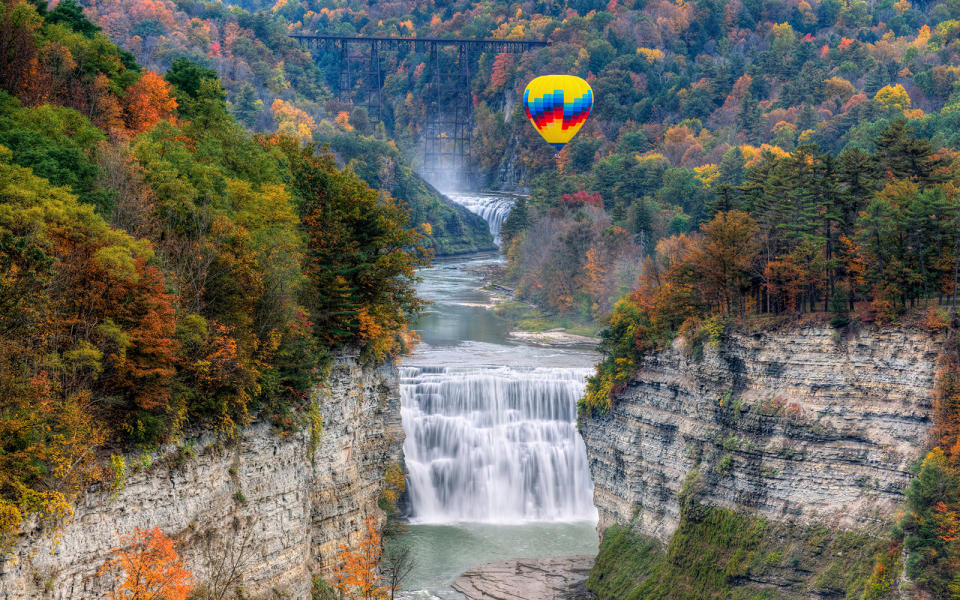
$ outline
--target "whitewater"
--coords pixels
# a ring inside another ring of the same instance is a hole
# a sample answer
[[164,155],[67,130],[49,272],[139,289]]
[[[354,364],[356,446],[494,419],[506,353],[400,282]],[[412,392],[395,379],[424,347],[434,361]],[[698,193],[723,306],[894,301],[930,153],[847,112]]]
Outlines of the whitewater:
[[[597,548],[597,517],[585,448],[576,426],[576,403],[599,356],[590,348],[554,348],[529,345],[510,336],[509,325],[490,312],[491,298],[477,272],[492,263],[503,262],[500,256],[487,255],[440,262],[422,272],[418,293],[433,303],[415,328],[423,340],[414,354],[404,360],[400,370],[401,413],[404,432],[404,460],[407,473],[406,515],[411,529],[398,542],[411,544],[418,565],[405,586],[404,598],[463,598],[448,586],[459,573],[476,565],[507,559],[594,554]],[[489,194],[451,194],[451,198],[488,220],[492,234],[497,235],[515,198]]]

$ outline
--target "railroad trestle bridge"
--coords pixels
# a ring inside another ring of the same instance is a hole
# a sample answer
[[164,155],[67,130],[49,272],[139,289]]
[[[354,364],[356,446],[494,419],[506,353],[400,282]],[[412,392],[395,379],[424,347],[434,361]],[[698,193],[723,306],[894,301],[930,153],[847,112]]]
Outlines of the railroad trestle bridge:
[[[365,108],[370,118],[378,122],[383,121],[384,103],[383,91],[384,75],[381,63],[381,53],[391,51],[413,51],[428,54],[432,79],[425,89],[428,120],[423,125],[423,148],[421,169],[426,174],[436,174],[449,170],[461,173],[468,164],[473,126],[473,104],[470,92],[471,65],[481,53],[522,53],[534,48],[548,46],[550,42],[529,40],[343,36],[337,35],[301,35],[290,36],[312,48],[338,53],[337,99],[354,106]],[[456,47],[456,60],[450,68],[441,68],[441,48]]]

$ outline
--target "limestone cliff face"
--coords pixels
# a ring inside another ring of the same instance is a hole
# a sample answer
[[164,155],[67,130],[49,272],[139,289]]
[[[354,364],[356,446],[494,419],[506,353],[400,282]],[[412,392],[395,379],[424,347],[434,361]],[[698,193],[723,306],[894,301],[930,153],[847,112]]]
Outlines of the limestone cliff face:
[[0,599],[36,599],[74,600],[100,598],[104,583],[95,574],[118,541],[117,534],[156,526],[172,537],[198,583],[226,579],[233,570],[241,573],[246,597],[309,599],[311,574],[329,575],[339,543],[355,540],[368,514],[383,518],[377,506],[387,466],[400,460],[402,441],[395,371],[390,365],[379,368],[360,366],[353,357],[338,357],[326,383],[314,392],[323,416],[323,431],[311,465],[309,431],[280,437],[263,422],[246,429],[235,444],[218,444],[211,436],[194,440],[193,451],[167,449],[151,467],[128,477],[123,488],[116,492],[92,490],[78,505],[73,519],[53,539],[36,531],[27,533],[12,557],[0,567]]
[[868,329],[839,338],[833,330],[825,327],[754,335],[732,334],[715,347],[706,346],[701,359],[687,358],[679,340],[674,347],[646,357],[630,385],[617,398],[612,410],[581,422],[593,478],[601,531],[612,524],[628,524],[633,518],[640,532],[667,541],[679,523],[679,493],[685,484],[704,503],[758,514],[776,520],[793,520],[849,527],[865,527],[892,515],[910,478],[908,468],[916,459],[931,422],[931,400],[939,346],[930,334],[912,331]]

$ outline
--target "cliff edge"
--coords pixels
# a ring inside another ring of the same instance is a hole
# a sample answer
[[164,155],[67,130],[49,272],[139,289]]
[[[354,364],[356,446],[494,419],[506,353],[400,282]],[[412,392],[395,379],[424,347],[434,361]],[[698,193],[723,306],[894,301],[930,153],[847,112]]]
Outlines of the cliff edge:
[[[690,352],[680,338],[669,348],[646,356],[628,386],[616,396],[611,410],[581,419],[580,427],[587,449],[602,533],[611,528],[621,538],[626,530],[644,539],[651,552],[678,551],[675,535],[679,526],[686,541],[693,530],[711,539],[717,532],[704,530],[704,524],[750,526],[740,518],[746,515],[769,535],[774,524],[784,549],[791,539],[810,540],[812,530],[827,531],[820,547],[830,547],[839,532],[857,532],[883,543],[882,527],[890,523],[911,478],[910,467],[920,458],[932,419],[932,400],[939,344],[935,337],[920,331],[866,328],[842,336],[830,327],[807,327],[794,330],[752,334],[732,333],[701,352]],[[771,549],[771,557],[756,559],[792,571],[762,583],[782,590],[805,588],[804,597],[828,597],[846,584],[837,583],[816,593],[800,570],[814,571],[809,552],[798,552],[790,566]],[[749,584],[750,560],[741,557],[743,573],[725,578],[725,584]],[[605,576],[603,547],[594,580]],[[872,559],[865,550],[864,559],[872,569]],[[759,546],[743,551],[757,553]]]
[[309,600],[312,575],[330,576],[339,544],[356,540],[368,515],[384,518],[377,504],[383,489],[385,468],[400,461],[402,440],[396,372],[392,366],[363,366],[352,356],[339,355],[323,385],[313,391],[323,418],[322,432],[310,460],[310,430],[280,436],[263,422],[245,428],[236,440],[225,444],[208,435],[158,454],[154,463],[131,475],[113,490],[92,490],[77,504],[73,518],[52,537],[36,529],[26,532],[11,555],[0,567],[0,596],[3,600],[100,598],[104,582],[95,574],[118,543],[118,535],[156,526],[172,537],[196,583],[221,581],[233,575],[249,597],[282,597],[297,600]]

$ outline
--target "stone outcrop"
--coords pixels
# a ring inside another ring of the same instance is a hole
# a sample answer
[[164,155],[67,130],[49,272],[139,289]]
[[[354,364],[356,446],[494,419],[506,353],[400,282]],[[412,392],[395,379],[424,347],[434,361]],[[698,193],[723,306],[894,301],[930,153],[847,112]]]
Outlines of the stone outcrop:
[[586,591],[585,584],[595,557],[588,555],[532,559],[517,559],[481,565],[463,573],[454,581],[453,588],[462,593],[470,600],[585,600],[591,597]]
[[587,448],[602,532],[610,525],[633,523],[639,532],[667,541],[678,525],[681,496],[693,493],[698,501],[740,511],[751,511],[772,519],[864,528],[891,517],[910,478],[908,467],[916,461],[931,423],[931,401],[939,346],[931,334],[917,331],[865,329],[842,336],[829,327],[809,327],[797,330],[750,335],[730,334],[716,346],[707,345],[702,354],[684,351],[682,339],[669,349],[646,356],[628,387],[617,396],[612,410],[581,421],[580,427]]
[[[26,534],[0,569],[0,600],[41,599],[74,600],[100,598],[105,581],[95,575],[118,542],[118,534],[157,526],[173,539],[196,583],[227,579],[233,570],[243,575],[232,585],[241,584],[247,597],[309,599],[312,575],[329,576],[339,543],[356,540],[368,514],[383,519],[377,504],[382,490],[386,466],[399,461],[402,442],[395,368],[359,366],[354,357],[338,357],[326,382],[314,394],[323,417],[323,431],[310,462],[310,431],[281,435],[262,422],[247,427],[235,442],[220,443],[212,436],[199,437],[189,445],[156,454],[153,464],[127,477],[121,490],[92,490],[77,504],[74,517],[54,537],[35,530]],[[136,457],[127,457],[129,471]]]

